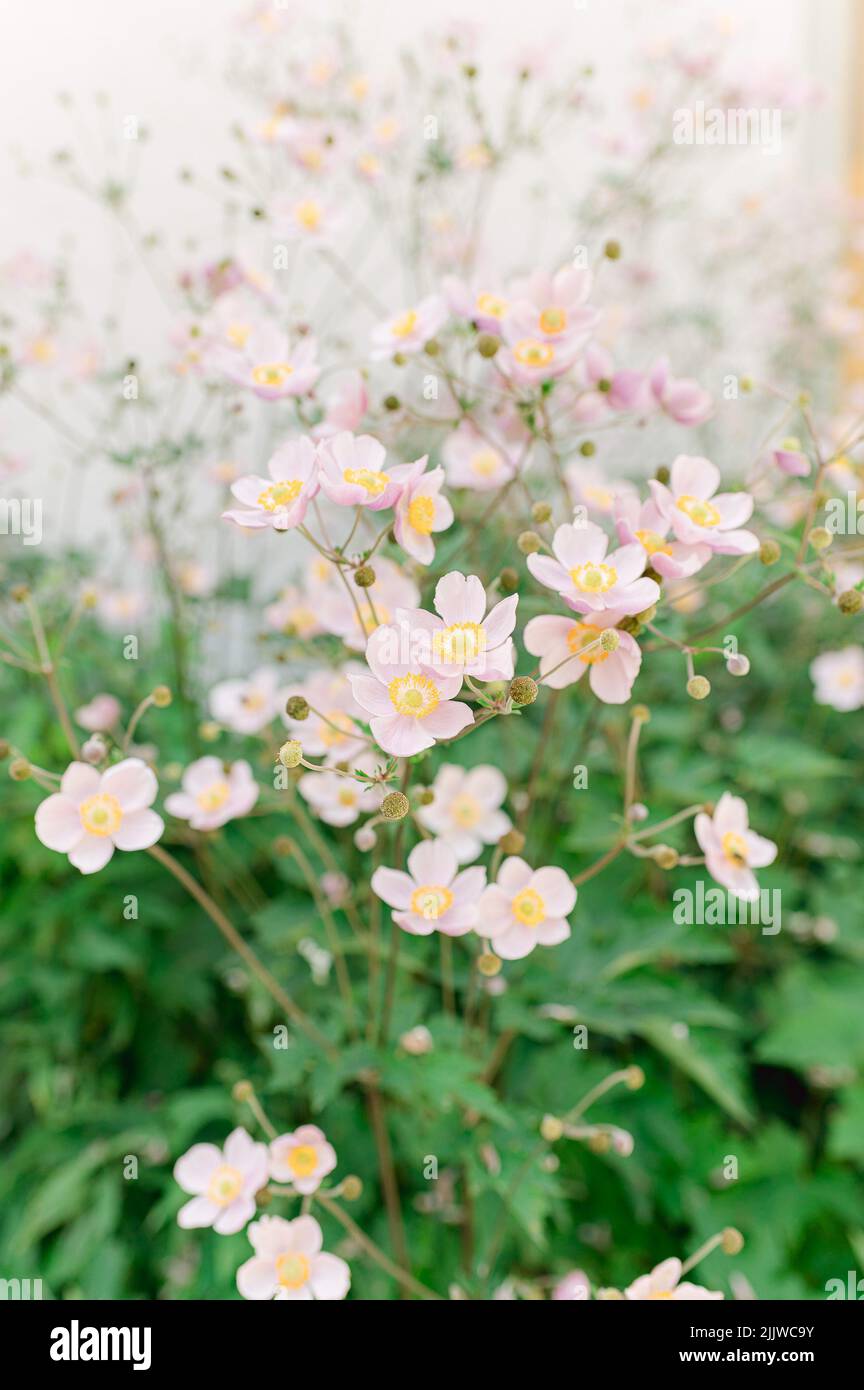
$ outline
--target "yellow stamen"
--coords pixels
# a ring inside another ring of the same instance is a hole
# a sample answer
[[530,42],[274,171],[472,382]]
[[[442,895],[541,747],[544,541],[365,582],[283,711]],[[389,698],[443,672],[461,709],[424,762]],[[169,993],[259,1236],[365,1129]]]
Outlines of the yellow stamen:
[[386,473],[379,471],[364,469],[349,469],[343,470],[343,478],[346,483],[360,486],[373,497],[379,497],[387,486],[389,479]]
[[119,802],[113,795],[106,793],[98,793],[82,802],[78,809],[82,826],[88,833],[100,837],[111,836],[120,826],[123,812]]
[[721,841],[721,845],[724,856],[735,868],[743,868],[747,866],[748,862],[747,846],[744,837],[738,833],[729,831],[723,834]]
[[302,490],[303,484],[302,480],[293,479],[275,483],[260,493],[257,500],[258,505],[271,513],[291,505],[297,498]]
[[296,1177],[308,1177],[314,1172],[318,1162],[318,1155],[313,1145],[301,1145],[290,1149],[287,1155],[287,1163]]
[[421,534],[428,535],[432,532],[435,518],[435,506],[434,499],[426,494],[413,499],[408,506],[407,519],[412,528]]
[[511,911],[518,921],[524,925],[533,928],[539,927],[546,918],[546,911],[544,899],[534,890],[529,888],[519,893],[511,900]]
[[649,529],[641,529],[634,532],[636,537],[649,556],[659,553],[672,556],[671,546],[664,541],[663,537],[656,532]]
[[610,565],[600,563],[588,562],[570,570],[570,576],[576,589],[583,593],[600,594],[608,592],[617,582],[618,578],[616,570]]
[[506,301],[500,297],[488,292],[481,292],[476,299],[476,308],[482,316],[498,319],[502,318],[506,312],[508,306]]
[[394,336],[400,338],[408,337],[412,333],[419,318],[415,310],[408,310],[392,322],[391,327],[391,331]]
[[242,1190],[244,1181],[242,1172],[235,1167],[222,1163],[213,1173],[209,1181],[206,1193],[207,1198],[215,1204],[221,1207],[227,1206],[237,1198]]
[[677,507],[698,526],[709,528],[717,526],[721,519],[721,515],[718,509],[709,502],[690,495],[681,495],[676,502]]
[[319,227],[323,217],[321,206],[312,199],[304,199],[294,207],[294,217],[299,226],[307,231],[316,231]]
[[420,674],[409,674],[405,676],[395,678],[388,684],[388,692],[395,709],[399,714],[418,719],[424,719],[437,708],[440,698],[439,691],[432,680]]
[[450,814],[453,820],[463,829],[473,828],[482,818],[482,808],[479,802],[467,793],[463,793],[452,800],[450,807]]
[[282,386],[294,370],[293,366],[286,362],[260,364],[253,368],[251,375],[255,385],[266,386]]
[[566,330],[568,319],[567,312],[562,306],[547,306],[540,314],[539,323],[543,332],[549,334],[558,334]]
[[566,640],[569,650],[574,654],[579,654],[579,660],[586,665],[601,664],[607,660],[611,653],[603,651],[599,646],[590,651],[582,653],[582,648],[588,646],[597,640],[601,633],[602,629],[592,624],[586,623],[579,623],[568,632]]
[[434,631],[432,642],[433,656],[436,664],[465,664],[475,662],[486,650],[486,633],[482,625],[471,622],[454,624]]
[[501,461],[501,457],[497,450],[490,448],[478,450],[471,458],[471,470],[478,475],[484,477],[491,477],[498,471]]
[[514,358],[522,365],[534,368],[548,366],[553,362],[555,355],[554,349],[551,344],[542,342],[532,339],[523,339],[514,347]]
[[411,910],[426,920],[436,921],[452,907],[454,899],[453,894],[447,887],[440,885],[425,885],[417,888],[412,894],[411,901]]
[[211,812],[219,810],[228,801],[230,794],[230,786],[227,781],[221,780],[210,785],[196,796],[196,803],[203,812]]
[[308,1259],[304,1254],[297,1252],[288,1252],[277,1257],[275,1263],[277,1278],[280,1285],[285,1288],[294,1291],[299,1290],[308,1282],[310,1275],[310,1264]]

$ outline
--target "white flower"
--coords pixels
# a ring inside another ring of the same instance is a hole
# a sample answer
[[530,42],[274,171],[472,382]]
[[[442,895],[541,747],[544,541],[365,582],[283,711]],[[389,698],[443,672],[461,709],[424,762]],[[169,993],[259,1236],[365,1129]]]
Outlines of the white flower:
[[350,1268],[342,1258],[321,1251],[323,1237],[319,1223],[307,1214],[290,1221],[277,1216],[266,1216],[249,1226],[248,1235],[256,1253],[237,1270],[237,1287],[243,1297],[252,1300],[339,1300],[345,1297],[350,1286]]
[[222,1151],[215,1144],[203,1143],[194,1145],[175,1163],[174,1176],[183,1191],[195,1195],[179,1210],[177,1222],[184,1229],[211,1226],[220,1234],[232,1234],[242,1229],[255,1213],[255,1194],[268,1182],[269,1158],[266,1144],[254,1142],[244,1128],[238,1127],[229,1136]]
[[429,805],[420,807],[417,814],[421,824],[452,849],[460,863],[469,863],[481,854],[484,845],[494,844],[512,828],[512,822],[500,808],[506,796],[507,786],[503,773],[491,765],[479,765],[469,770],[453,764],[444,764],[439,769],[432,787],[434,799]]
[[294,1131],[277,1137],[270,1144],[270,1175],[278,1183],[291,1183],[299,1193],[306,1195],[316,1191],[324,1177],[336,1167],[336,1153],[321,1130],[315,1125],[304,1125]]

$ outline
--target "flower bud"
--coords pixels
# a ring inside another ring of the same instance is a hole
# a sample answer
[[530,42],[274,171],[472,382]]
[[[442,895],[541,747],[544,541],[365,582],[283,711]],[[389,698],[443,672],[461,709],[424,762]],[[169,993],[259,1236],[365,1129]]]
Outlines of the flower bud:
[[750,670],[750,662],[748,657],[742,653],[730,653],[726,660],[726,666],[727,672],[731,675],[739,677],[746,676]]
[[762,564],[767,567],[773,565],[780,559],[781,549],[777,541],[769,539],[762,542],[759,552],[759,557]]
[[431,805],[435,799],[434,791],[430,788],[424,788],[417,794],[417,799],[418,805],[423,806]]
[[344,1200],[349,1201],[354,1201],[358,1199],[362,1193],[363,1189],[362,1180],[356,1175],[347,1175],[341,1185],[341,1194]]
[[600,1130],[596,1130],[588,1137],[588,1145],[592,1152],[599,1154],[607,1153],[611,1147],[611,1140],[609,1135],[606,1131]]
[[9,755],[11,751],[11,748],[8,742],[4,739],[0,739],[0,761],[5,760]]
[[377,837],[374,829],[369,826],[364,825],[355,832],[354,841],[356,848],[362,852],[367,852],[372,850],[377,842]]
[[558,1117],[551,1114],[546,1114],[541,1121],[540,1130],[542,1138],[548,1142],[553,1143],[560,1139],[563,1133],[563,1126],[562,1121]]
[[309,714],[309,707],[307,701],[303,696],[296,695],[290,697],[286,703],[286,712],[289,718],[299,721],[305,720]]
[[536,683],[531,677],[524,676],[515,678],[510,685],[509,694],[513,704],[520,707],[530,705],[536,700],[538,693],[538,687]]
[[549,521],[552,515],[552,507],[546,502],[535,502],[532,507],[532,517],[535,522],[539,524],[543,524]]
[[440,354],[440,344],[434,337],[425,343],[424,350],[427,355],[434,357]]
[[837,602],[838,607],[841,613],[851,616],[856,614],[861,610],[864,600],[860,591],[856,589],[844,590],[839,594]]
[[631,715],[632,719],[644,723],[649,722],[651,717],[649,708],[643,704],[635,704],[631,711]]
[[671,475],[670,470],[667,466],[664,465],[657,468],[655,475],[655,480],[664,485],[668,484]]
[[22,603],[26,601],[30,594],[29,587],[25,584],[15,584],[10,590],[10,596],[16,603]]
[[381,805],[381,815],[388,820],[401,820],[409,813],[410,805],[407,795],[400,791],[393,791],[385,796]]
[[362,588],[367,588],[373,586],[376,580],[376,575],[374,570],[368,563],[360,566],[355,570],[353,578],[355,585]]
[[724,1253],[731,1256],[736,1255],[743,1249],[744,1243],[744,1239],[741,1233],[736,1228],[728,1227],[723,1230],[721,1242],[721,1247]]
[[655,604],[637,614],[637,621],[641,624],[651,623],[656,616],[657,610],[657,606]]
[[505,567],[501,572],[499,578],[500,587],[506,593],[512,593],[518,588],[519,582],[519,574],[513,567]]
[[384,398],[383,403],[384,409],[390,412],[394,412],[400,408],[401,402],[397,396],[390,394]]
[[690,678],[687,683],[686,689],[688,694],[695,700],[703,700],[710,694],[711,688],[709,681],[705,676],[697,675]]
[[525,843],[525,837],[523,833],[514,828],[512,828],[502,836],[498,842],[498,846],[505,855],[518,855],[524,847]]
[[602,630],[599,640],[600,649],[606,653],[611,653],[617,650],[620,644],[620,637],[618,632],[613,627]]
[[481,974],[487,977],[492,977],[497,975],[500,971],[502,967],[501,959],[491,951],[484,951],[476,960],[477,968]]
[[219,725],[213,721],[204,721],[199,727],[199,734],[202,740],[206,742],[214,742],[219,736],[221,731]]
[[627,1068],[626,1084],[628,1088],[633,1091],[641,1089],[645,1081],[645,1074],[641,1067],[634,1065]]
[[290,837],[284,835],[280,835],[273,841],[273,851],[279,857],[290,857],[293,853],[294,846]]
[[477,349],[480,355],[485,358],[493,358],[497,353],[501,345],[501,339],[495,335],[484,332],[479,335],[477,341]]
[[618,626],[620,630],[636,637],[642,630],[640,623],[635,615],[627,615],[619,622]]
[[90,736],[83,744],[81,748],[81,755],[84,761],[94,765],[103,760],[107,750],[107,746],[103,737],[98,733]]
[[232,1095],[234,1100],[239,1103],[247,1103],[254,1096],[254,1089],[252,1083],[248,1080],[242,1080],[235,1083],[232,1089]]
[[651,857],[654,861],[661,869],[668,870],[674,869],[677,865],[679,861],[679,852],[672,846],[661,844],[652,848],[651,853]]
[[158,708],[164,708],[169,706],[172,701],[172,694],[169,688],[164,685],[159,685],[151,692],[151,698],[154,705]]
[[14,758],[9,766],[9,775],[12,780],[19,781],[29,780],[31,774],[31,766],[27,760],[23,758]]
[[605,243],[603,253],[606,258],[613,261],[617,260],[621,257],[622,251],[620,243],[614,239],[610,239]]
[[809,536],[809,540],[812,547],[820,552],[826,550],[831,546],[833,538],[831,533],[824,527],[819,526],[812,529]]
[[634,822],[642,822],[647,819],[649,812],[647,806],[642,802],[632,804],[629,811],[629,819]]
[[296,768],[300,763],[303,751],[302,746],[299,740],[287,740],[280,748],[278,752],[278,761],[287,769]]
[[593,457],[596,453],[596,444],[590,440],[585,440],[580,445],[579,452],[584,457]]
[[541,540],[535,531],[525,531],[518,536],[517,543],[519,549],[522,554],[527,555],[533,554],[540,550],[541,546]]
[[404,1051],[415,1056],[426,1055],[434,1049],[434,1040],[428,1028],[424,1025],[418,1025],[401,1035],[399,1042]]

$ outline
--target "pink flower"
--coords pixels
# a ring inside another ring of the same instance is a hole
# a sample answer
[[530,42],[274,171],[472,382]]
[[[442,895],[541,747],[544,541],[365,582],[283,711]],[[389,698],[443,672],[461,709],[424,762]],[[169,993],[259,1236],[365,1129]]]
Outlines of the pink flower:
[[396,504],[394,530],[397,542],[408,554],[423,564],[430,564],[434,558],[435,550],[432,534],[449,528],[455,518],[449,500],[439,494],[444,480],[444,469],[436,468],[426,473],[427,455],[413,463],[398,465],[391,469],[391,477],[403,486]]
[[739,529],[752,515],[753,498],[745,492],[715,494],[720,482],[720,470],[705,457],[680,455],[672,462],[669,487],[653,479],[649,484],[655,504],[660,515],[679,541],[688,546],[707,545],[713,552],[725,554],[746,554],[759,549],[759,539],[751,532]]
[[461,672],[444,678],[418,662],[401,658],[411,654],[398,652],[402,636],[398,628],[382,625],[372,634],[367,645],[366,658],[371,674],[348,674],[356,702],[372,716],[370,722],[372,733],[382,750],[395,756],[409,756],[433,745],[437,739],[450,739],[474,721],[469,705],[453,699],[463,685]]
[[806,454],[802,451],[798,439],[790,437],[782,441],[779,447],[773,451],[773,460],[777,467],[783,472],[789,476],[801,477],[808,476],[811,470],[811,463]]
[[510,305],[504,295],[477,280],[470,284],[454,276],[444,277],[442,286],[451,312],[475,324],[480,331],[500,335],[503,320]]
[[638,497],[618,495],[615,505],[615,519],[619,540],[624,544],[639,543],[645,551],[647,559],[656,573],[673,580],[688,577],[696,573],[710,561],[713,552],[710,546],[703,544],[688,546],[676,540],[668,541],[668,534],[671,523],[661,512],[653,500],[648,500],[640,505]]
[[119,702],[112,694],[100,693],[94,697],[88,704],[81,707],[75,712],[75,719],[79,726],[90,732],[102,732],[109,731],[115,727],[120,717],[121,709]]
[[307,756],[325,756],[329,764],[357,760],[368,748],[367,740],[354,720],[363,716],[363,710],[354,698],[350,682],[350,673],[364,670],[359,664],[353,664],[340,671],[324,669],[312,673],[302,685],[291,686],[286,694],[304,697],[311,708],[307,718],[298,721],[283,712],[282,719],[292,736],[300,741]]
[[[336,771],[306,772],[298,781],[298,790],[320,819],[328,824],[339,827],[346,826],[353,823],[361,813],[375,810],[380,804],[384,793],[382,784],[372,784]],[[350,761],[351,767],[372,774],[375,766],[375,759],[367,754]],[[344,756],[340,755],[340,761],[345,761]]]
[[192,830],[207,831],[220,827],[229,821],[246,815],[256,803],[259,795],[259,788],[248,762],[239,759],[227,771],[221,759],[213,756],[205,756],[190,764],[183,773],[181,791],[169,795],[165,801],[165,808],[171,815],[188,821]]
[[268,625],[277,632],[305,639],[315,636],[325,630],[322,624],[320,615],[311,598],[304,590],[294,586],[287,586],[280,594],[276,601],[263,610]]
[[268,463],[269,479],[254,475],[244,476],[232,484],[231,492],[244,506],[245,510],[233,509],[223,512],[222,517],[246,528],[271,528],[283,532],[303,523],[309,503],[318,492],[319,478],[316,448],[310,439],[304,437],[284,443],[272,456]]
[[625,1291],[625,1299],[633,1301],[646,1301],[661,1300],[684,1301],[715,1300],[724,1298],[723,1293],[710,1291],[701,1286],[686,1282],[680,1284],[682,1265],[679,1259],[672,1257],[657,1265],[650,1274],[642,1276],[636,1280]]
[[510,819],[500,808],[507,794],[507,782],[498,768],[488,765],[478,765],[469,770],[453,764],[443,764],[439,769],[432,787],[434,798],[431,804],[420,807],[417,814],[421,824],[452,849],[459,863],[467,863],[481,855],[484,845],[494,844],[513,827]]
[[527,563],[532,574],[543,584],[558,592],[573,610],[584,613],[598,613],[608,609],[626,615],[638,614],[656,603],[660,595],[659,587],[654,580],[642,577],[646,562],[646,551],[637,543],[625,546],[607,555],[608,538],[599,526],[590,522],[580,527],[565,524],[557,528],[553,540],[554,559],[540,554],[529,555]]
[[509,343],[516,343],[526,339],[573,347],[581,347],[597,324],[599,317],[598,310],[586,303],[591,291],[592,279],[590,271],[571,267],[560,270],[554,276],[539,270],[512,288],[513,302],[504,319],[504,332]]
[[580,350],[580,339],[566,339],[561,342],[529,335],[514,338],[507,347],[501,349],[495,359],[503,373],[518,384],[533,387],[554,379],[569,371],[577,360]]
[[274,400],[289,396],[298,397],[307,394],[315,384],[321,371],[316,362],[316,344],[312,337],[302,337],[293,347],[284,332],[270,325],[253,328],[242,347],[236,350],[223,347],[215,348],[210,355],[211,363],[236,383],[250,390],[262,399]]
[[312,1216],[304,1215],[290,1221],[277,1216],[265,1216],[249,1226],[248,1235],[256,1254],[237,1270],[237,1287],[243,1297],[252,1300],[314,1300],[335,1301],[344,1299],[350,1287],[350,1269],[344,1259],[321,1251],[323,1236],[319,1223]]
[[542,683],[553,689],[561,689],[578,681],[588,669],[590,686],[594,694],[605,703],[622,704],[629,700],[634,682],[641,668],[642,652],[632,635],[618,630],[619,645],[614,652],[605,652],[598,645],[587,651],[583,650],[595,643],[605,628],[616,626],[623,614],[607,612],[590,616],[596,621],[577,621],[565,616],[542,615],[528,621],[522,637],[527,651],[540,658],[540,674]]
[[382,360],[398,354],[413,354],[421,351],[440,329],[447,319],[447,304],[441,295],[431,295],[412,308],[406,309],[373,330],[371,356],[372,360]]
[[422,841],[410,853],[407,861],[408,873],[380,866],[372,876],[371,885],[374,892],[393,909],[393,921],[410,934],[426,936],[437,930],[449,936],[462,936],[476,925],[479,899],[486,882],[486,869],[477,865],[459,872],[455,852],[441,840]]
[[552,1301],[587,1301],[590,1297],[590,1281],[582,1270],[572,1270],[565,1275],[555,1284],[551,1296]]
[[759,894],[758,883],[752,870],[770,865],[776,858],[777,844],[749,830],[747,806],[744,800],[725,791],[715,807],[713,817],[702,811],[696,815],[694,825],[696,837],[705,855],[707,869],[714,879],[729,890],[733,895],[746,901],[755,901]]
[[514,652],[511,634],[515,626],[518,595],[511,595],[497,603],[486,616],[486,594],[481,579],[454,571],[440,578],[435,591],[434,604],[438,617],[421,609],[399,610],[397,616],[406,644],[402,649],[442,676],[457,673],[484,681],[510,680],[514,670]]
[[494,951],[503,959],[510,960],[525,958],[538,944],[546,946],[558,944],[570,937],[570,927],[566,919],[575,907],[578,892],[564,871],[557,867],[546,867],[534,870],[522,859],[514,856],[504,860],[498,874],[497,882],[488,886],[481,896],[476,930],[479,935],[491,939]]
[[864,705],[864,648],[857,646],[848,646],[842,649],[821,654],[810,664],[810,675],[815,685],[814,698],[818,703],[828,705],[841,712],[847,712],[859,709]]
[[255,1194],[267,1183],[269,1166],[268,1150],[266,1144],[254,1142],[244,1128],[238,1126],[228,1137],[222,1150],[212,1143],[200,1143],[192,1146],[175,1164],[174,1177],[182,1190],[194,1196],[178,1212],[177,1220],[180,1227],[186,1229],[210,1226],[219,1234],[233,1234],[242,1229],[256,1212]]
[[124,851],[145,850],[157,842],[164,830],[162,818],[150,809],[158,791],[156,776],[150,768],[138,758],[127,758],[100,774],[96,769],[81,762],[72,762],[63,774],[59,792],[48,797],[37,809],[35,819],[36,836],[47,848],[68,855],[70,862],[84,874],[96,873],[109,862],[116,848]]
[[307,194],[299,198],[280,196],[275,199],[272,208],[272,220],[275,234],[287,241],[298,241],[327,242],[339,233],[343,220],[339,213],[313,194]]
[[231,679],[215,685],[209,694],[209,708],[214,719],[235,733],[248,735],[258,733],[274,719],[279,710],[280,702],[279,682],[285,678],[271,668],[259,668],[246,679]]
[[670,377],[668,358],[663,357],[655,364],[650,374],[650,386],[655,399],[663,411],[678,423],[687,426],[696,426],[705,422],[713,413],[713,402],[711,396],[692,379]]
[[313,435],[318,439],[323,439],[347,430],[352,432],[360,426],[368,408],[368,396],[363,375],[357,370],[347,370],[334,379],[332,389],[326,398],[324,419],[313,428]]
[[499,487],[515,476],[516,464],[512,455],[495,445],[469,421],[463,421],[454,433],[447,438],[442,449],[442,457],[446,468],[448,485],[455,487],[463,487],[478,491],[489,491]]
[[566,466],[565,474],[568,491],[574,503],[604,515],[611,515],[619,503],[625,499],[637,499],[638,495],[633,484],[627,481],[610,479],[605,471],[596,465],[584,462],[575,462]]
[[380,442],[368,435],[356,437],[348,432],[342,432],[319,446],[320,488],[329,500],[339,505],[361,507],[376,511],[392,507],[400,495],[402,488],[384,469],[386,450]]
[[275,1182],[292,1184],[296,1191],[305,1195],[315,1192],[323,1179],[336,1167],[337,1160],[335,1151],[319,1128],[314,1125],[303,1125],[293,1132],[284,1134],[272,1140],[269,1147],[270,1157],[270,1176]]

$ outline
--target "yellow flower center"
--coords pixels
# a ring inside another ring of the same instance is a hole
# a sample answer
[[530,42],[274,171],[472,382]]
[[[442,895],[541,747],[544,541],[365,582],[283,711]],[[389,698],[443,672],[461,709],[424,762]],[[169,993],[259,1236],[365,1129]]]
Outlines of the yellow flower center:
[[353,807],[357,801],[357,793],[349,787],[342,787],[339,792],[337,799],[340,805],[347,807]]
[[217,811],[226,803],[230,795],[230,786],[227,781],[221,780],[210,785],[196,796],[196,801],[200,809],[205,812]]
[[438,689],[432,680],[420,674],[409,674],[402,677],[395,678],[388,684],[388,692],[394,707],[399,714],[419,719],[425,718],[437,708],[440,698]]
[[238,322],[230,324],[226,330],[226,336],[230,344],[237,349],[242,349],[245,345],[250,335],[251,329],[250,325]]
[[507,309],[507,302],[500,297],[488,292],[481,292],[476,299],[476,309],[484,316],[499,319],[503,317]]
[[315,630],[318,624],[318,615],[310,608],[301,604],[291,609],[284,627],[285,633],[292,633],[302,637],[309,635]]
[[579,623],[568,632],[566,640],[569,650],[574,654],[578,654],[581,662],[587,665],[599,664],[607,660],[611,653],[603,651],[599,646],[590,651],[583,652],[582,649],[589,646],[599,638],[602,629],[592,624],[586,623]]
[[469,829],[476,825],[482,817],[482,808],[475,798],[466,793],[462,793],[453,800],[450,806],[450,813],[452,818],[461,828]]
[[671,548],[658,533],[649,529],[642,529],[635,532],[636,537],[646,551],[649,556],[659,553],[671,556]]
[[122,810],[119,802],[114,796],[107,793],[99,793],[82,802],[79,807],[79,815],[83,827],[88,833],[100,837],[111,836],[119,827],[122,820]]
[[409,504],[407,513],[408,521],[412,528],[421,534],[428,535],[432,532],[435,516],[435,504],[432,497],[427,495],[414,498]]
[[294,370],[293,366],[286,362],[277,362],[261,364],[253,368],[251,375],[254,384],[264,386],[282,386]]
[[721,519],[720,513],[716,507],[709,502],[689,495],[681,495],[676,502],[677,507],[689,517],[696,525],[708,528],[717,526]]
[[410,335],[416,326],[418,317],[416,311],[412,310],[408,310],[392,322],[391,327],[391,331],[393,335],[399,338],[404,338]]
[[588,484],[582,490],[586,501],[592,503],[598,507],[606,509],[610,508],[614,504],[615,496],[613,492],[601,486]]
[[213,1173],[208,1184],[206,1195],[209,1200],[221,1207],[227,1206],[237,1198],[243,1187],[244,1178],[242,1172],[235,1167],[223,1163]]
[[566,330],[568,319],[567,312],[562,306],[547,306],[540,314],[539,323],[543,332],[549,334],[558,334]]
[[288,1165],[296,1177],[307,1177],[314,1172],[318,1162],[318,1155],[313,1145],[301,1145],[291,1149],[286,1157]]
[[326,721],[320,720],[318,727],[318,733],[321,740],[327,747],[332,747],[343,743],[356,732],[353,722],[343,710],[335,709],[326,712]]
[[570,577],[576,589],[583,593],[600,594],[608,592],[617,582],[618,576],[614,567],[600,563],[588,562],[578,566],[570,571]]
[[320,149],[316,146],[309,146],[300,150],[299,155],[299,159],[301,164],[308,169],[319,169],[322,164],[322,154]]
[[294,210],[295,220],[302,229],[309,231],[316,231],[320,225],[322,218],[322,210],[320,205],[312,199],[306,199],[297,204]]
[[310,1275],[310,1264],[308,1259],[304,1254],[297,1252],[290,1252],[277,1257],[275,1263],[277,1278],[280,1285],[285,1288],[294,1291],[299,1290],[308,1282]]
[[655,1291],[648,1295],[649,1301],[664,1300],[671,1300],[673,1297],[673,1291]]
[[532,339],[523,339],[514,347],[514,356],[519,364],[531,367],[544,367],[550,365],[554,359],[555,353],[551,344],[542,342]]
[[528,888],[519,893],[511,901],[511,911],[518,921],[524,925],[533,928],[539,927],[546,918],[545,901],[535,890]]
[[724,857],[736,868],[746,867],[748,862],[747,847],[744,837],[738,833],[729,831],[722,836],[721,844]]
[[474,662],[486,649],[486,633],[482,625],[471,622],[454,624],[434,631],[432,642],[433,654],[436,664],[464,664]]
[[364,469],[349,469],[343,470],[343,478],[345,482],[362,487],[369,494],[374,497],[379,497],[386,487],[389,480],[386,473],[379,471]]
[[441,885],[425,885],[417,888],[412,894],[411,901],[411,910],[426,920],[436,921],[452,907],[454,899],[451,890]]
[[259,506],[271,513],[291,505],[297,498],[302,490],[303,484],[301,480],[294,479],[275,483],[260,493],[257,502]]
[[254,711],[262,709],[265,705],[266,701],[264,696],[260,691],[254,690],[248,690],[241,698],[241,703],[246,710]]
[[31,355],[35,361],[45,364],[52,361],[56,355],[56,348],[53,342],[47,338],[35,339],[30,348]]
[[375,176],[380,172],[381,166],[380,160],[374,155],[369,153],[360,156],[357,162],[358,170],[365,175],[370,176]]
[[493,476],[498,470],[501,461],[499,452],[491,448],[478,450],[471,458],[471,470],[476,474],[483,477]]

